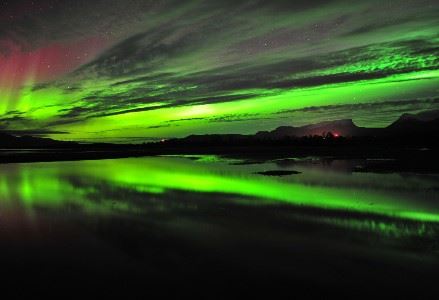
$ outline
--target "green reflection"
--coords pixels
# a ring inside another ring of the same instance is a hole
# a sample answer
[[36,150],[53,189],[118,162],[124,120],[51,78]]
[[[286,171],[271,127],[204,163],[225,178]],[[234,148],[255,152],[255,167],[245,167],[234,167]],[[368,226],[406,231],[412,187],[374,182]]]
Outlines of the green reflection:
[[[172,189],[199,192],[232,194],[262,198],[268,201],[280,201],[299,206],[309,206],[326,209],[332,209],[353,211],[405,218],[422,221],[439,221],[439,207],[423,202],[414,202],[385,192],[346,186],[322,186],[315,184],[309,185],[298,182],[287,182],[266,178],[243,172],[242,167],[239,169],[225,165],[215,166],[202,165],[177,158],[149,158],[140,162],[136,159],[132,159],[110,162],[84,162],[81,168],[89,174],[95,170],[101,170],[96,176],[111,180],[113,184],[129,187],[136,190],[154,187],[164,189]],[[321,172],[322,179],[328,174]]]
[[[396,174],[355,174],[335,172],[323,168],[301,167],[302,174],[283,178],[272,178],[256,175],[255,171],[274,167],[273,162],[257,165],[230,165],[227,161],[208,156],[195,161],[187,158],[177,157],[154,157],[130,159],[50,163],[3,165],[0,177],[0,206],[2,210],[14,211],[24,209],[32,214],[39,209],[78,209],[85,213],[94,214],[144,213],[152,208],[145,204],[152,199],[156,202],[154,209],[164,210],[171,201],[178,202],[181,193],[197,195],[207,193],[203,200],[209,202],[212,196],[218,197],[222,201],[230,201],[237,198],[250,200],[238,202],[241,204],[270,205],[286,204],[302,208],[315,208],[326,211],[338,211],[420,222],[439,222],[439,206],[436,181],[419,177],[402,177]],[[381,221],[322,218],[318,221],[339,226],[361,229],[367,228],[382,232],[397,232],[399,227]],[[423,234],[427,231],[420,225],[414,229],[402,228],[407,232]]]

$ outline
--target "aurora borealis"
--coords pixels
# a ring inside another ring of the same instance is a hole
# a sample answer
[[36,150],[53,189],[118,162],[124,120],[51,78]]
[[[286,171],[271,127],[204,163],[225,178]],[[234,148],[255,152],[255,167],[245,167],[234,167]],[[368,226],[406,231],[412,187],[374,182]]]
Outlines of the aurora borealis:
[[384,127],[404,113],[413,113],[439,108],[439,6],[436,1],[300,1],[275,0],[222,1],[122,0],[94,1],[47,0],[37,1],[17,1],[1,1],[0,6],[0,129],[5,132],[38,134],[62,140],[132,142],[161,138],[185,136],[194,133],[252,133],[285,125],[297,125],[351,117],[359,126]]

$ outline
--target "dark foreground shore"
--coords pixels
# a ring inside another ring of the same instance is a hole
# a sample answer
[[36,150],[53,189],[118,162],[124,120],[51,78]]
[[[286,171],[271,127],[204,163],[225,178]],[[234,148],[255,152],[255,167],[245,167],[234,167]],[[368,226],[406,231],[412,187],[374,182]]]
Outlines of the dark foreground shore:
[[290,157],[324,157],[338,159],[369,159],[368,165],[354,171],[361,172],[373,171],[378,172],[408,172],[431,173],[439,172],[439,161],[436,154],[438,149],[411,147],[329,147],[280,146],[274,147],[253,147],[226,146],[222,147],[159,147],[143,148],[139,147],[107,149],[82,148],[62,149],[38,149],[20,150],[6,149],[0,150],[0,164],[19,163],[70,161],[110,159],[165,155],[217,155],[237,158],[253,162],[258,161],[262,162],[272,159]]

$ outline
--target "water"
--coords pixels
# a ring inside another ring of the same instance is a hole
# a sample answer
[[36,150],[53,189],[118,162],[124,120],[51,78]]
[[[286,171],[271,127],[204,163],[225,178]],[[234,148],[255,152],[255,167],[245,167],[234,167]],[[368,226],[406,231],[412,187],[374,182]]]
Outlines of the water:
[[[385,280],[397,284],[410,279],[407,274],[426,280],[439,273],[439,176],[435,174],[357,173],[364,161],[311,158],[303,159],[288,158],[264,161],[220,158],[216,156],[169,156],[93,161],[16,164],[0,165],[0,264],[10,274],[16,274],[21,282],[54,282],[58,285],[74,279],[97,283],[117,282],[123,286],[146,280],[157,282],[182,282],[212,278],[219,284],[239,278],[240,282],[267,281],[271,279],[310,283],[321,286],[345,283],[354,284],[369,282],[381,283]],[[259,171],[295,171],[286,176],[262,176]]]

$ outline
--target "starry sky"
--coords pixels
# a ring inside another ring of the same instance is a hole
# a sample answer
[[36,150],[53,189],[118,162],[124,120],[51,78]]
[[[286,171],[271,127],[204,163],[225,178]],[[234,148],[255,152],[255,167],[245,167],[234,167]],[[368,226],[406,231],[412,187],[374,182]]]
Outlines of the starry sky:
[[140,142],[192,134],[219,133],[254,133],[259,130],[270,130],[282,125],[296,126],[323,121],[350,118],[359,126],[385,127],[403,114],[439,109],[439,2],[430,0],[386,0],[354,1],[225,0],[219,1],[183,0],[9,0],[0,0],[0,131],[12,133],[40,135],[62,140],[120,142]]

